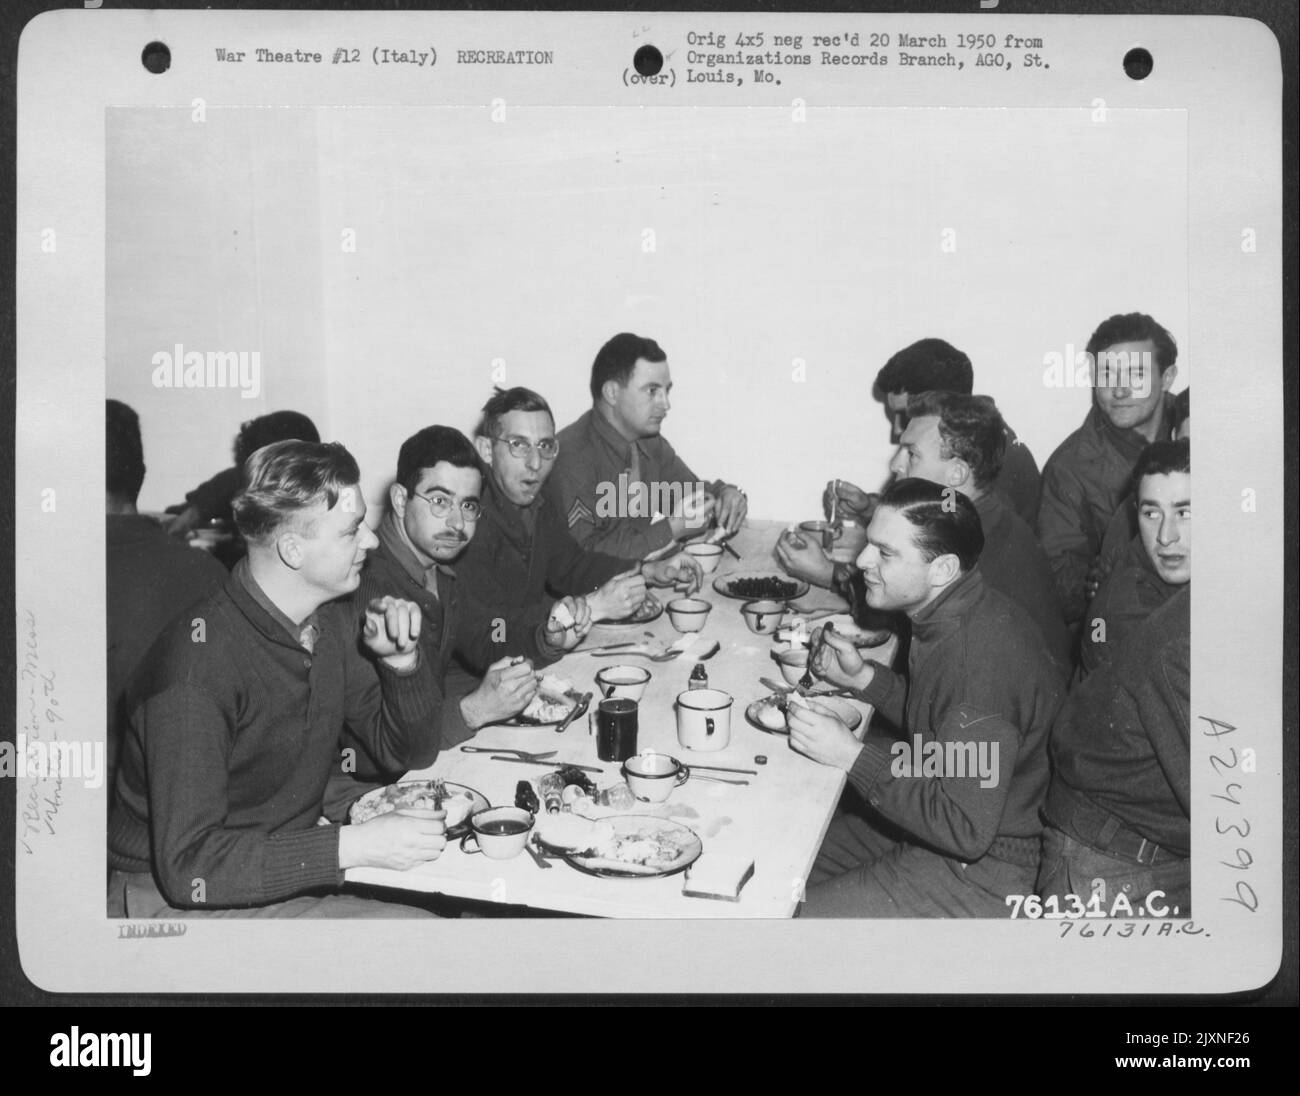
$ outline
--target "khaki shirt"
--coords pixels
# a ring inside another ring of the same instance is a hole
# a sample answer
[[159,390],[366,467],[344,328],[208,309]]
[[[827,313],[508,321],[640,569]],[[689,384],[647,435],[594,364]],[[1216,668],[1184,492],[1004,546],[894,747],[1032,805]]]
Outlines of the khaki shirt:
[[629,443],[593,408],[559,433],[560,452],[545,486],[549,501],[564,518],[573,537],[586,549],[595,549],[628,560],[640,559],[668,545],[674,539],[667,516],[676,504],[696,490],[705,489],[718,496],[726,485],[722,480],[702,484],[665,438],[657,436]]

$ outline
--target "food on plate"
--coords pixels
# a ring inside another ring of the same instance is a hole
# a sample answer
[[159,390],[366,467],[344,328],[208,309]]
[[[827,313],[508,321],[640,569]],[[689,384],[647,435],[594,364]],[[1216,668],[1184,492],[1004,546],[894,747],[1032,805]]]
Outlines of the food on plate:
[[678,867],[689,853],[699,849],[699,840],[694,833],[683,827],[665,824],[654,818],[641,819],[631,816],[593,821],[571,813],[538,817],[537,835],[545,845],[581,860],[584,868],[635,874],[656,874]]
[[754,706],[753,713],[754,719],[767,729],[775,731],[781,731],[787,728],[786,712],[787,704],[784,696],[778,695],[773,695],[759,702]]
[[571,851],[586,848],[603,840],[605,831],[612,833],[612,827],[607,823],[598,823],[572,813],[557,812],[540,814],[537,818],[536,835],[545,844],[558,851]]
[[351,806],[350,816],[353,824],[360,824],[396,810],[442,810],[446,811],[445,826],[449,830],[463,823],[472,811],[474,804],[473,798],[468,792],[458,791],[438,795],[437,781],[411,781],[391,785],[368,793]]
[[658,615],[662,610],[661,604],[653,594],[648,594],[643,601],[625,620],[632,623],[639,623],[650,619]]
[[564,719],[572,709],[576,698],[573,694],[572,682],[549,675],[544,675],[539,678],[539,690],[518,717],[519,721],[540,724],[558,723]]
[[765,599],[780,600],[793,597],[799,590],[799,585],[773,576],[751,577],[733,579],[727,586],[730,595],[752,599]]

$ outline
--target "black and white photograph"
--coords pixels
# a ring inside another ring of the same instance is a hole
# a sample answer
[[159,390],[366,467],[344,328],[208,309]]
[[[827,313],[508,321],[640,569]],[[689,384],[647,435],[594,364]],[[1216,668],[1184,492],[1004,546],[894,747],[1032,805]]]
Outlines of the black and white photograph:
[[[30,22],[19,45],[16,456],[16,733],[0,758],[16,784],[15,927],[24,976],[58,993],[565,993],[572,963],[590,993],[1236,994],[1266,986],[1282,962],[1286,815],[1283,809],[1283,309],[1282,63],[1274,32],[1255,19],[983,11],[977,2],[953,13],[62,11]],[[1192,583],[1192,435],[1201,546]]]

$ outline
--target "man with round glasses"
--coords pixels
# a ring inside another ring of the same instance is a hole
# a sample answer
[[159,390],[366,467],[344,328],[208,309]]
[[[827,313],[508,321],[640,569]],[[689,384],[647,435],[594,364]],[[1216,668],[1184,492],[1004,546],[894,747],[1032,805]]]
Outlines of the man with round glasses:
[[[575,644],[590,627],[589,613],[578,599],[565,599],[568,618],[561,612],[526,624],[485,604],[451,564],[460,557],[474,536],[482,514],[482,467],[471,441],[454,428],[434,425],[421,430],[403,443],[399,455],[396,480],[389,489],[390,508],[376,530],[379,544],[367,560],[357,597],[360,605],[386,594],[418,603],[424,616],[420,640],[445,695],[441,740],[444,747],[467,740],[479,727],[518,714],[538,691],[532,662],[550,663]],[[453,655],[470,676],[458,675],[451,666]],[[368,765],[357,767],[358,775],[371,775]]]
[[697,563],[683,553],[651,563],[636,564],[607,553],[584,548],[572,537],[564,516],[541,490],[555,467],[559,450],[552,413],[546,399],[528,388],[497,389],[485,405],[474,444],[489,473],[484,484],[480,527],[461,564],[461,575],[479,597],[501,615],[521,614],[525,625],[547,620],[554,597],[581,595],[593,621],[626,619],[645,601],[647,586],[681,586],[693,593],[703,579]]

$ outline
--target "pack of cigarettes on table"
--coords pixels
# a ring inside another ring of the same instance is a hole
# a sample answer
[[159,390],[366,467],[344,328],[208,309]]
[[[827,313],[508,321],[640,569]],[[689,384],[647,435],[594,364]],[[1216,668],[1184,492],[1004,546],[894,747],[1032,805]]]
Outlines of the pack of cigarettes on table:
[[683,896],[738,902],[741,889],[754,873],[754,863],[752,859],[741,856],[705,852],[687,870],[682,890]]

